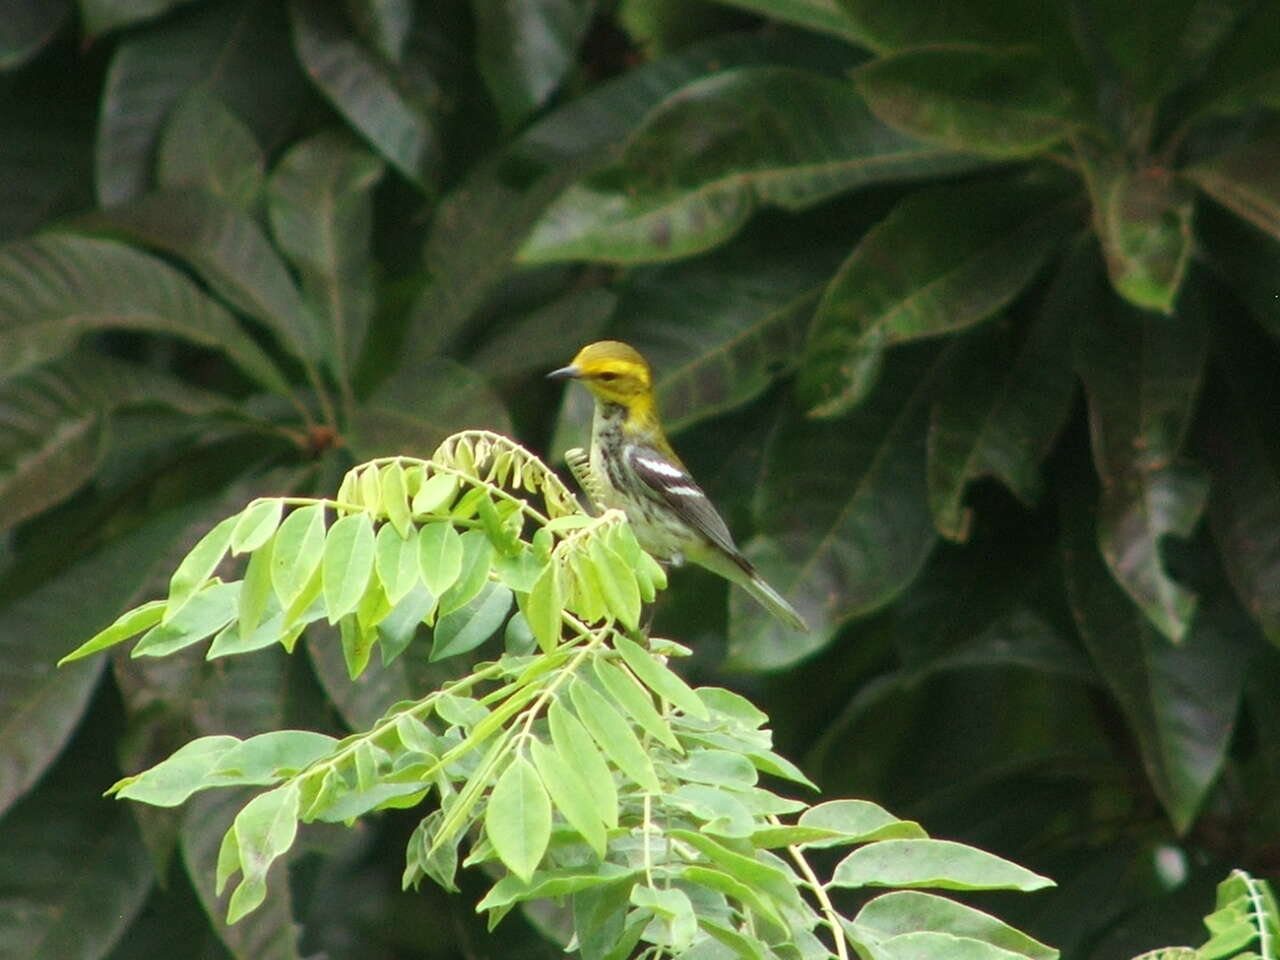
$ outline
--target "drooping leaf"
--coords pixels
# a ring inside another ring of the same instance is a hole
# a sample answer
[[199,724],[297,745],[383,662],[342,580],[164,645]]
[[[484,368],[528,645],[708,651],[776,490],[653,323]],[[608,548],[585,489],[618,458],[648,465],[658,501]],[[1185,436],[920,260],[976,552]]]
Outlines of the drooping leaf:
[[485,811],[485,832],[505,866],[528,883],[545,853],[551,834],[551,802],[534,766],[522,756],[517,756],[507,767],[494,786]]
[[925,489],[925,437],[927,430],[927,358],[913,351],[894,357],[872,396],[850,416],[822,422],[802,418],[796,410],[785,409],[770,437],[755,501],[758,536],[745,545],[745,552],[771,585],[789,598],[809,623],[810,631],[801,635],[777,622],[742,591],[730,591],[730,659],[736,666],[775,670],[822,648],[846,619],[871,612],[894,598],[914,577],[937,542]]
[[644,750],[628,722],[608,700],[586,683],[575,681],[570,688],[570,695],[578,718],[604,753],[629,777],[647,791],[656,793],[661,788],[651,760]]
[[284,520],[277,531],[272,556],[272,582],[281,606],[286,609],[304,594],[309,582],[321,567],[325,537],[325,513],[323,505],[317,503],[295,508]]
[[1226,756],[1244,680],[1244,657],[1236,647],[1240,631],[1229,612],[1212,606],[1201,610],[1194,625],[1177,646],[1169,643],[1113,580],[1098,553],[1091,531],[1088,511],[1070,502],[1064,520],[1066,535],[1063,544],[1067,588],[1074,617],[1088,651],[1118,703],[1139,746],[1148,779],[1175,829],[1182,833],[1191,825]]
[[1019,342],[1006,324],[993,325],[958,338],[951,348],[939,378],[939,391],[932,410],[928,441],[928,480],[930,504],[939,532],[954,540],[966,539],[969,518],[962,501],[968,484],[982,476],[995,476],[1028,506],[1035,505],[1041,491],[1040,467],[1068,414],[1074,393],[1074,371],[1070,362],[1071,310],[1048,307],[1032,320]]
[[1038,272],[1072,224],[1071,203],[1052,187],[1033,187],[1006,181],[989,181],[957,187],[937,187],[908,197],[882,222],[865,235],[827,287],[814,318],[799,386],[805,405],[816,415],[830,416],[855,406],[873,385],[888,346],[951,333],[987,319],[1018,295]]
[[[115,804],[100,797],[101,784],[112,777],[111,743],[101,732],[81,736],[40,787],[11,809],[0,823],[0,870],[5,878],[0,915],[0,955],[45,960],[106,956],[129,929],[155,882],[155,872],[133,817],[123,804]],[[7,772],[0,788],[7,793],[11,783]]]
[[260,196],[264,180],[264,157],[252,131],[206,88],[195,88],[179,101],[168,117],[160,138],[157,162],[157,184],[163,190],[194,188],[209,193],[246,212],[252,212]]
[[1076,108],[1071,90],[1055,76],[1045,56],[1025,47],[1010,49],[974,44],[947,43],[907,50],[873,60],[854,71],[857,87],[876,116],[892,127],[929,143],[994,158],[1015,158],[1036,155],[1069,136],[1074,129]]
[[548,746],[540,740],[533,739],[529,742],[531,757],[541,779],[555,806],[602,860],[605,856],[606,836],[604,825],[595,806],[590,788],[576,767],[576,759],[565,758],[557,749]]
[[1172,317],[1132,310],[1105,296],[1082,269],[1074,293],[1066,291],[1077,317],[1081,302],[1092,306],[1075,331],[1075,355],[1088,401],[1094,460],[1102,483],[1097,539],[1113,575],[1158,628],[1175,643],[1187,632],[1195,607],[1194,595],[1170,576],[1160,555],[1161,538],[1169,534],[1190,536],[1204,507],[1207,487],[1199,468],[1178,459],[1202,379],[1207,349],[1209,307],[1202,296],[1187,296]]
[[497,583],[489,583],[478,595],[466,604],[439,618],[435,628],[430,659],[434,661],[470,651],[491,637],[498,629],[506,618],[512,604],[512,593],[505,585]]
[[618,795],[612,774],[588,731],[566,706],[556,699],[548,710],[548,721],[554,747],[561,757],[573,757],[573,764],[585,783],[599,819],[609,828],[617,827],[618,821]]
[[367,513],[357,513],[340,518],[332,525],[325,539],[323,559],[323,589],[327,616],[331,624],[352,611],[365,593],[374,568],[375,552],[375,538],[372,521]]
[[268,186],[268,207],[274,238],[299,274],[309,305],[324,321],[324,338],[331,364],[340,375],[349,379],[360,355],[373,309],[372,214],[371,192],[384,170],[377,158],[343,136],[323,132],[292,147],[274,168]]
[[137,201],[80,217],[75,225],[82,230],[125,238],[183,259],[229,304],[267,326],[299,357],[316,360],[323,356],[324,339],[317,322],[304,303],[283,259],[271,245],[264,231],[250,215],[205,191],[188,188],[149,194]]
[[1104,251],[1108,271],[1114,290],[1138,308],[1173,313],[1191,256],[1193,199],[1189,190],[1167,171],[1154,166],[1135,170],[1107,156],[1085,154],[1084,170],[1094,208],[1094,223]]
[[566,259],[642,262],[675,259],[711,248],[736,233],[758,204],[793,210],[808,208],[836,194],[867,185],[913,179],[973,169],[984,161],[925,144],[892,130],[873,117],[851,85],[799,70],[778,67],[735,70],[699,81],[673,95],[651,113],[616,163],[571,189],[548,209],[520,252],[521,260],[532,263]]
[[343,23],[340,10],[317,0],[293,0],[289,6],[294,45],[299,59],[316,86],[376,150],[412,182],[421,187],[428,185],[440,146],[431,119],[422,108],[399,91],[392,74],[369,53]]
[[86,332],[116,328],[143,330],[175,336],[224,353],[250,377],[271,390],[287,395],[289,388],[273,362],[237,324],[230,314],[180,273],[154,257],[110,241],[70,235],[50,234],[0,247],[0,376],[9,376],[70,351]]
[[515,0],[481,1],[472,4],[476,22],[476,56],[479,69],[506,127],[512,130],[547,101],[575,60],[577,49],[590,25],[595,5],[593,0],[561,0],[532,4]]
[[950,899],[919,891],[904,890],[885,894],[870,901],[859,911],[853,922],[860,928],[873,931],[877,937],[890,937],[922,931],[935,931],[976,939],[999,949],[1030,960],[1058,960],[1058,951],[1039,942],[993,916]]
[[153,370],[120,362],[98,354],[77,353],[8,380],[0,386],[0,496],[5,504],[0,530],[15,525],[70,496],[94,475],[109,444],[109,416],[125,408],[162,407],[195,417],[230,412],[226,400]]

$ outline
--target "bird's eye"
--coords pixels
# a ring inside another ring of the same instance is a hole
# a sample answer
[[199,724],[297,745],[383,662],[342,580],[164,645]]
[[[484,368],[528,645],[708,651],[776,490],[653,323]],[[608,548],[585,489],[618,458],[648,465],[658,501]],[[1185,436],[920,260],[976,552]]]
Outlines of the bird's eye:
[[617,379],[619,375],[615,372],[606,371],[599,374],[598,379],[605,381],[612,381]]

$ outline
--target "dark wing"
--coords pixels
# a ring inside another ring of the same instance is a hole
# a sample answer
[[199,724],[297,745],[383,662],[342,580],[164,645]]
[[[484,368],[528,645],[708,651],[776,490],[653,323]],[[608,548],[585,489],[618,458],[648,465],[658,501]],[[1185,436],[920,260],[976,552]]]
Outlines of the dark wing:
[[627,454],[628,465],[647,490],[658,500],[671,508],[681,520],[704,535],[710,541],[747,569],[748,565],[737,548],[726,524],[703,491],[682,467],[653,448],[638,446],[630,449]]

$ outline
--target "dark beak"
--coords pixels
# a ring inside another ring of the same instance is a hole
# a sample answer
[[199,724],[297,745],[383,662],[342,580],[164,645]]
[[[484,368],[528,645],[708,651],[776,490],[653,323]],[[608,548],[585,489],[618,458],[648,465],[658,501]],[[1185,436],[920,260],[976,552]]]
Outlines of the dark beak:
[[562,380],[563,379],[576,379],[581,377],[582,373],[581,369],[575,365],[570,365],[552,371],[546,375],[548,379]]

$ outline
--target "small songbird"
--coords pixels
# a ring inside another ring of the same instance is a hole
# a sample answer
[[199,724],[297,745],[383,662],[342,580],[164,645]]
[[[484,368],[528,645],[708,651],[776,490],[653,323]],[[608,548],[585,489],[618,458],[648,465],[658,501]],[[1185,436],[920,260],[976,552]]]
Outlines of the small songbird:
[[765,581],[736,546],[726,524],[670,446],[658,417],[649,364],[637,350],[619,341],[600,341],[583,347],[570,364],[547,375],[553,379],[580,379],[596,398],[589,459],[581,482],[600,508],[618,508],[627,516],[639,544],[656,558],[677,565],[687,559],[739,585],[779,619],[797,631],[808,627],[794,608]]

